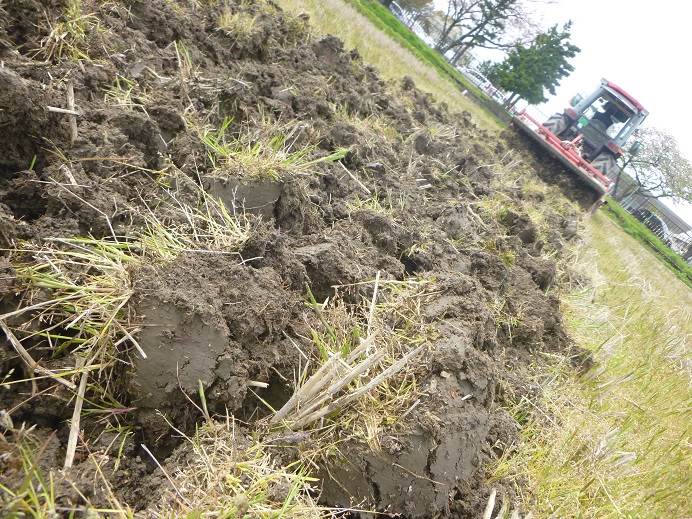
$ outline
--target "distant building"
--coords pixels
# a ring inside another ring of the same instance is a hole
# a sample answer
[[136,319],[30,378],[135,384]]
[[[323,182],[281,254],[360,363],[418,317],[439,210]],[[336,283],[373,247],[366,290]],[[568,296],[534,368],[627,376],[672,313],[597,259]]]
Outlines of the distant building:
[[625,209],[636,216],[644,214],[648,211],[653,214],[665,223],[663,229],[656,232],[662,240],[670,244],[671,248],[683,256],[688,262],[692,260],[690,249],[692,245],[692,225],[679,216],[676,212],[658,199],[650,197],[635,192],[637,184],[633,178],[626,174],[622,174],[619,183],[616,198]]

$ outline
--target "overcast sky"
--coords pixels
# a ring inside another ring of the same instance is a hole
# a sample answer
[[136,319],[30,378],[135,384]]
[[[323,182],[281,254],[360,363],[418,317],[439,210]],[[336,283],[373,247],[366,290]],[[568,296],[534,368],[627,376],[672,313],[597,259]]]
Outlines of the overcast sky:
[[[619,85],[640,101],[650,113],[645,124],[668,130],[676,139],[685,155],[692,160],[692,2],[685,0],[552,0],[544,3],[533,1],[534,10],[542,16],[544,26],[573,20],[572,40],[582,51],[573,61],[576,70],[562,82],[555,96],[539,108],[546,113],[561,111],[575,93],[585,94],[594,90],[602,77]],[[677,209],[692,224],[692,205]],[[440,9],[448,3],[444,0],[434,0]]]
[[[644,125],[666,129],[676,138],[683,153],[692,160],[692,62],[690,58],[692,51],[692,3],[685,0],[663,0],[653,1],[631,0],[557,0],[540,8],[546,25],[569,19],[573,20],[573,42],[583,50],[574,60],[575,71],[563,81],[554,97],[542,109],[547,112],[559,111],[574,93],[588,93],[596,87],[600,78],[604,77],[622,87],[641,102],[651,112]],[[688,222],[692,222],[692,204],[675,208]]]

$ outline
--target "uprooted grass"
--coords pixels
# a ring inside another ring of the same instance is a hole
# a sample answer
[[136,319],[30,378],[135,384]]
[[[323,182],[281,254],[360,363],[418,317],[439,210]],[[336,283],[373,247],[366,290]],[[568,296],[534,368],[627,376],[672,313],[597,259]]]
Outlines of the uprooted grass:
[[[136,342],[137,320],[129,311],[128,303],[133,293],[133,272],[145,262],[164,263],[184,253],[236,254],[251,234],[251,224],[244,216],[229,212],[223,204],[199,189],[199,198],[196,205],[188,205],[172,195],[160,202],[156,212],[150,209],[139,215],[145,222],[144,230],[127,237],[87,238],[52,238],[37,244],[26,244],[12,252],[18,287],[21,299],[17,309],[0,316],[0,325],[19,355],[36,376],[49,377],[73,389],[76,385],[68,380],[79,374],[90,373],[92,393],[98,393],[92,403],[96,408],[102,400],[106,409],[118,400],[109,391],[112,368],[128,359],[129,351],[134,348],[146,359],[146,354]],[[51,358],[72,356],[76,365],[50,371],[31,357],[30,350],[47,351]]]
[[580,289],[566,297],[567,323],[578,344],[594,353],[598,365],[584,376],[577,377],[567,358],[551,357],[549,365],[552,371],[543,370],[535,376],[544,390],[541,402],[520,399],[511,411],[523,424],[523,441],[514,455],[501,459],[493,477],[517,481],[526,507],[542,516],[565,517],[682,517],[688,513],[691,466],[689,454],[690,421],[690,359],[689,355],[690,319],[686,287],[680,283],[674,290],[667,285],[677,282],[663,268],[600,215],[592,220],[590,243],[595,249],[595,259],[582,260],[588,271],[601,276],[603,284],[595,289]]
[[46,60],[89,60],[88,47],[88,39],[90,35],[99,29],[99,19],[92,13],[84,13],[81,0],[69,0],[63,13],[59,20],[49,23],[50,32],[41,42],[41,53]]
[[340,296],[321,304],[312,300],[311,304],[319,314],[319,324],[311,326],[311,336],[303,339],[312,343],[314,354],[301,350],[300,354],[306,361],[298,376],[293,397],[270,419],[274,423],[280,423],[293,430],[313,427],[319,423],[319,440],[315,441],[314,454],[322,455],[334,454],[339,442],[349,439],[354,439],[367,443],[370,448],[379,450],[382,432],[396,428],[405,428],[404,417],[412,410],[421,395],[417,381],[424,364],[412,361],[421,354],[433,339],[434,330],[423,316],[422,306],[434,293],[434,282],[425,278],[380,282],[379,277],[375,280],[372,300],[355,306],[346,304]]
[[[218,22],[218,28],[231,37],[235,39],[243,39],[249,37],[255,29],[257,20],[257,16],[248,13],[244,11],[233,12],[227,4],[219,15]],[[242,6],[245,2],[241,2]]]
[[346,106],[342,105],[334,105],[332,108],[337,119],[350,125],[355,127],[364,134],[366,143],[374,144],[383,138],[389,141],[398,141],[401,137],[401,133],[396,127],[388,122],[383,116],[376,114],[371,114],[364,117],[354,113]]
[[[497,119],[462,93],[462,89],[452,82],[448,76],[425,56],[420,55],[399,33],[403,31],[391,32],[388,22],[383,24],[381,20],[389,14],[395,25],[401,25],[386,8],[375,2],[369,2],[367,6],[361,2],[353,2],[342,0],[280,0],[279,5],[295,12],[308,12],[313,26],[323,34],[333,34],[343,39],[347,47],[356,48],[366,61],[376,67],[386,79],[399,80],[406,75],[412,77],[420,89],[432,93],[438,100],[446,102],[453,109],[459,111],[465,110],[472,113],[475,121],[491,131],[496,131],[503,125],[498,123]],[[420,48],[427,46],[402,25],[400,29],[410,34]],[[430,48],[429,53],[435,53]]]
[[383,196],[376,192],[370,196],[364,197],[357,195],[352,199],[348,201],[347,206],[350,212],[367,210],[389,217],[394,218],[397,213],[403,210],[405,206],[405,202],[402,196],[397,199],[393,198],[390,192]]
[[[554,226],[554,219],[577,214],[581,214],[578,205],[564,196],[557,187],[546,184],[535,178],[535,173],[530,170],[528,165],[514,152],[508,152],[497,164],[483,165],[493,173],[492,188],[492,194],[481,198],[472,204],[479,209],[479,214],[488,225],[504,220],[510,210],[526,217],[535,227],[538,241],[547,241],[550,233]],[[520,188],[523,196],[519,198],[508,194]]]
[[273,121],[261,114],[259,118],[247,122],[236,135],[231,135],[229,129],[234,120],[226,117],[217,129],[188,119],[188,123],[196,132],[207,150],[209,159],[216,174],[223,173],[258,179],[278,180],[284,175],[290,173],[306,173],[313,167],[321,163],[338,161],[345,157],[348,150],[342,147],[327,155],[318,155],[317,145],[304,143],[303,128],[297,125]]
[[150,96],[140,88],[136,81],[132,80],[118,74],[112,86],[105,90],[104,95],[104,101],[109,104],[128,110],[140,110],[146,114],[146,111],[144,107],[145,103],[150,102]]
[[[29,517],[43,518],[45,517],[58,517],[54,479],[52,474],[45,475],[40,469],[37,462],[37,458],[42,450],[41,446],[32,438],[31,432],[23,429],[14,432],[16,438],[13,444],[5,443],[4,438],[0,433],[0,444],[3,448],[3,454],[7,459],[18,458],[21,467],[22,479],[13,489],[0,482],[0,504],[7,517]],[[9,475],[11,471],[8,466],[4,474]]]
[[272,443],[262,439],[257,431],[251,436],[232,418],[226,416],[225,420],[208,420],[198,428],[194,436],[186,436],[186,449],[182,451],[181,458],[173,461],[174,468],[170,476],[171,487],[167,488],[152,511],[158,517],[282,517],[313,519],[333,516],[332,510],[318,506],[313,496],[316,492],[312,485],[318,480],[309,476],[307,465],[300,460],[283,466],[272,455]]

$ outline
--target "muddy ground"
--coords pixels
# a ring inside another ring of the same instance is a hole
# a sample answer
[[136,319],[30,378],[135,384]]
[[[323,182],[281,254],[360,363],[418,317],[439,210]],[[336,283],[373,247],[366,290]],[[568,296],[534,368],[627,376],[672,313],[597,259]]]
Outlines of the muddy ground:
[[[119,345],[117,366],[109,371],[109,403],[83,416],[74,467],[62,472],[76,392],[46,377],[27,382],[31,372],[4,334],[0,356],[0,404],[5,422],[0,433],[0,503],[11,512],[27,475],[18,446],[22,435],[31,434],[36,445],[35,465],[55,475],[57,501],[64,511],[109,503],[104,486],[95,482],[93,458],[97,457],[119,502],[146,517],[167,482],[141,444],[171,467],[185,450],[180,432],[191,433],[203,415],[191,402],[203,388],[210,414],[230,414],[247,422],[247,430],[268,414],[262,400],[277,408],[288,400],[300,358],[294,343],[318,318],[306,295],[321,303],[335,295],[334,287],[371,281],[343,294],[344,304],[356,305],[372,297],[373,280],[427,279],[435,287],[424,300],[420,318],[430,327],[425,355],[415,360],[421,397],[412,412],[380,434],[378,451],[354,437],[346,440],[347,459],[337,456],[318,467],[320,503],[330,506],[358,506],[404,517],[479,517],[491,489],[484,483],[488,465],[518,441],[519,424],[502,409],[509,399],[539,391],[525,384],[521,371],[544,351],[571,352],[555,290],[563,247],[576,236],[580,207],[562,202],[560,192],[575,192],[572,183],[554,163],[536,160],[511,130],[499,136],[478,128],[467,113],[451,113],[408,80],[389,84],[336,38],[313,35],[306,17],[286,15],[270,2],[191,2],[175,0],[84,2],[75,23],[75,2],[20,0],[5,3],[0,18],[0,231],[3,292],[0,313],[35,361],[51,370],[74,365],[78,346],[61,347],[32,331],[41,319],[31,312],[8,316],[13,311],[51,298],[51,287],[36,291],[16,268],[42,259],[25,252],[57,238],[131,236],[145,227],[148,212],[173,223],[181,218],[162,199],[194,197],[201,187],[231,210],[244,213],[250,232],[234,255],[189,250],[164,263],[146,262],[129,269],[132,293],[124,310],[137,323],[132,336],[148,357],[144,360],[127,339]],[[251,145],[274,136],[257,128],[282,129],[285,149],[309,150],[310,160],[268,176],[240,162],[221,170],[200,136],[200,127],[219,128],[227,124],[226,133]],[[103,397],[103,385],[88,385],[85,397],[90,402]],[[73,86],[75,117],[46,107],[69,108],[68,85]],[[113,437],[126,430],[113,455]],[[219,29],[224,13],[232,20]],[[587,194],[576,199],[588,206]]]

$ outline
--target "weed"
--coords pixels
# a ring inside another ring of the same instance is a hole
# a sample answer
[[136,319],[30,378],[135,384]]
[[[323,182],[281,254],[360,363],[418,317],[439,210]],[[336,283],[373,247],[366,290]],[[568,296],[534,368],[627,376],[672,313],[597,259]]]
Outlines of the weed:
[[[317,352],[299,374],[294,396],[272,418],[272,422],[281,422],[293,429],[307,428],[320,419],[324,433],[316,443],[315,450],[318,455],[328,455],[336,444],[346,438],[355,438],[367,443],[373,449],[380,449],[380,437],[386,429],[406,427],[399,418],[409,410],[419,396],[419,390],[416,381],[422,367],[412,360],[420,354],[434,338],[434,331],[421,314],[421,305],[433,294],[434,288],[432,281],[423,278],[379,283],[379,276],[374,284],[373,299],[355,307],[345,304],[338,296],[318,306],[313,300],[312,306],[318,309],[321,325],[312,327],[309,339]],[[331,426],[338,423],[338,432]]]
[[397,200],[393,200],[389,192],[387,196],[383,197],[376,193],[371,196],[366,198],[362,198],[358,195],[348,201],[347,205],[350,211],[358,211],[367,210],[393,218],[396,213],[403,210],[405,205],[403,195]]
[[21,431],[14,448],[21,461],[21,471],[23,475],[23,480],[15,489],[11,489],[0,483],[0,501],[3,506],[3,510],[7,517],[24,517],[47,518],[58,517],[55,487],[52,473],[46,477],[39,468],[38,460],[44,448],[27,432]]
[[512,250],[503,250],[498,254],[501,260],[505,266],[509,267],[513,266],[516,262],[516,253]]
[[522,307],[517,311],[511,311],[508,307],[506,298],[501,297],[496,297],[492,304],[492,310],[496,326],[498,330],[503,330],[506,334],[511,344],[513,340],[513,330],[520,326],[524,317],[524,311]]
[[104,92],[104,102],[130,110],[138,109],[145,113],[143,102],[147,101],[148,97],[144,92],[137,92],[138,86],[134,80],[130,80],[117,74],[114,84]]
[[375,143],[383,137],[388,141],[396,141],[402,137],[396,127],[388,123],[384,117],[376,114],[372,114],[365,117],[361,117],[355,114],[344,105],[338,105],[333,107],[335,115],[338,119],[360,130],[367,138],[367,142]]
[[89,60],[88,49],[88,37],[99,28],[99,20],[93,13],[85,14],[82,9],[81,0],[69,0],[65,10],[59,21],[54,24],[50,24],[50,33],[41,43],[43,57],[47,60],[55,59],[60,60],[66,59],[73,60]]
[[257,17],[250,14],[242,10],[234,13],[228,6],[225,6],[218,20],[218,26],[220,30],[237,40],[247,39],[253,32],[255,28]]
[[[94,238],[49,238],[39,245],[29,244],[12,252],[12,259],[22,297],[18,309],[0,316],[0,325],[14,347],[32,371],[74,388],[69,378],[80,374],[80,387],[72,423],[77,424],[81,414],[94,415],[100,420],[122,427],[118,419],[119,415],[129,412],[114,396],[111,382],[115,366],[128,361],[128,351],[134,347],[144,359],[146,355],[134,338],[138,327],[127,305],[134,292],[131,271],[145,262],[159,264],[172,260],[183,252],[197,252],[236,255],[250,235],[251,227],[245,217],[231,213],[219,202],[200,190],[198,205],[190,206],[170,195],[168,200],[160,201],[157,210],[168,216],[162,217],[150,209],[139,216],[145,220],[145,229],[128,237]],[[42,367],[32,359],[24,344],[46,350],[54,357],[74,356],[75,367],[53,372]],[[16,323],[13,330],[5,323],[9,317]],[[83,397],[87,403],[86,409],[80,413]],[[87,385],[87,374],[92,380]]]
[[191,55],[189,50],[183,41],[174,41],[173,46],[175,51],[180,77],[182,82],[186,82],[196,75],[196,69],[193,63]]
[[482,248],[487,251],[498,256],[504,265],[509,268],[516,264],[516,255],[515,251],[498,246],[498,239],[490,238],[485,240],[481,244]]
[[248,437],[233,418],[227,416],[224,421],[207,421],[198,429],[193,437],[185,436],[190,451],[183,457],[170,481],[174,489],[165,491],[156,508],[157,516],[176,517],[286,517],[312,519],[332,516],[331,511],[317,505],[312,496],[314,492],[312,486],[317,480],[309,476],[306,466],[298,462],[283,466],[279,465],[270,454],[271,443],[261,440],[258,436]]
[[138,235],[137,242],[143,254],[169,261],[184,252],[210,252],[226,254],[236,254],[250,237],[252,232],[252,225],[243,213],[228,210],[224,203],[207,194],[204,190],[199,189],[198,194],[199,199],[197,205],[193,206],[182,202],[172,194],[157,206],[159,212],[175,215],[175,219],[159,217],[151,208],[144,216],[146,230]]
[[[128,269],[137,259],[131,252],[128,244],[90,238],[50,239],[43,247],[23,249],[17,252],[31,255],[31,261],[23,261],[15,265],[18,281],[27,288],[24,299],[17,313],[23,313],[23,309],[41,308],[38,313],[30,313],[29,320],[23,323],[22,329],[30,330],[36,327],[39,331],[28,331],[23,340],[39,337],[45,340],[55,355],[68,351],[72,351],[90,359],[89,364],[95,363],[108,364],[111,356],[110,345],[121,344],[128,339],[133,328],[128,322],[125,307],[132,293]],[[46,291],[51,294],[50,300],[45,298]]]
[[236,138],[227,133],[233,119],[226,118],[217,129],[204,127],[191,123],[207,148],[209,158],[216,172],[233,173],[253,178],[280,179],[282,175],[289,173],[305,173],[317,164],[337,161],[344,158],[348,150],[341,148],[326,156],[314,157],[318,147],[314,145],[297,144],[300,133],[300,127],[271,123],[267,117],[262,117],[257,121],[249,122]]

